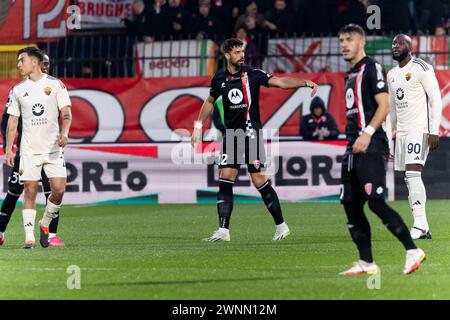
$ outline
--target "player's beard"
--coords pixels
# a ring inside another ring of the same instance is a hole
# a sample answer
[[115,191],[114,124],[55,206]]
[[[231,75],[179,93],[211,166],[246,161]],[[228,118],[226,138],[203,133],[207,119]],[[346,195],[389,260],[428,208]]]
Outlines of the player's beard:
[[399,62],[404,60],[408,55],[409,54],[408,50],[405,50],[403,51],[397,56],[396,57],[393,53],[392,55],[393,59]]
[[240,70],[243,64],[243,62],[240,62],[239,60],[235,62],[230,61],[229,63],[235,68],[237,69],[235,70]]

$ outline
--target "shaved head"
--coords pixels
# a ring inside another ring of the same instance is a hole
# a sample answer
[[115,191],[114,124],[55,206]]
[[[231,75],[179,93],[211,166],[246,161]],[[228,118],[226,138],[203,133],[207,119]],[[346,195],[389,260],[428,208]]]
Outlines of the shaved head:
[[399,34],[394,37],[392,44],[392,55],[393,59],[399,62],[405,61],[410,59],[411,55],[412,47],[412,39],[407,35],[403,34]]
[[394,37],[394,41],[396,39],[403,41],[408,45],[411,50],[412,46],[412,41],[411,37],[405,34],[399,34]]

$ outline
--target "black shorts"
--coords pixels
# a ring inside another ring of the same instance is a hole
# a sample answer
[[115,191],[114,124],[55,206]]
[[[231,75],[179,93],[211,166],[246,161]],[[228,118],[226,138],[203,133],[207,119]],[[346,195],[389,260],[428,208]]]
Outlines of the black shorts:
[[343,159],[341,173],[341,196],[340,194],[341,203],[347,203],[358,200],[364,202],[371,199],[385,199],[386,185],[387,155],[383,153],[366,153],[356,154],[346,153]]
[[[20,151],[17,151],[14,160],[14,164],[12,169],[8,178],[8,191],[11,195],[20,196],[24,189],[23,181],[22,183],[19,178],[20,176],[19,170],[20,162]],[[50,185],[47,177],[43,168],[41,174],[41,179],[44,193],[48,193],[51,192]]]
[[264,145],[264,140],[262,132],[255,131],[256,134],[252,137],[248,135],[242,130],[237,130],[232,134],[228,132],[223,136],[221,154],[219,160],[219,168],[232,168],[239,169],[242,164],[247,164],[248,172],[251,173],[262,172],[266,164],[266,157]]

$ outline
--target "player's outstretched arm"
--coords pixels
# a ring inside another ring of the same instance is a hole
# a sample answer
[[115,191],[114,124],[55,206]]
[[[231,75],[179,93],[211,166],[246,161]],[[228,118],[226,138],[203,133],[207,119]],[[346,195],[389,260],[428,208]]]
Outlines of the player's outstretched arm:
[[353,153],[357,153],[366,152],[371,140],[371,137],[376,130],[380,127],[383,121],[385,121],[386,117],[390,111],[388,99],[388,95],[386,92],[382,92],[375,95],[374,97],[377,103],[377,109],[370,123],[366,128],[364,132],[358,137],[353,146]]
[[58,144],[60,147],[64,147],[67,145],[68,141],[68,136],[72,120],[71,110],[70,106],[66,106],[60,109],[60,111],[62,120],[62,125],[60,134],[58,138]]
[[318,85],[312,81],[310,80],[296,78],[288,77],[271,77],[269,80],[269,87],[272,87],[284,89],[296,89],[302,87],[308,87],[312,89],[311,93],[311,97],[315,95],[318,89]]
[[17,130],[19,117],[12,115],[10,115],[8,121],[6,138],[7,140],[5,154],[6,152],[6,164],[11,167],[13,167],[14,163],[14,159],[15,155],[12,149]]
[[202,133],[202,127],[205,120],[209,117],[210,117],[213,111],[215,98],[210,95],[205,100],[203,104],[199,114],[198,119],[194,124],[194,128],[193,133],[191,137],[191,143],[194,148],[195,148],[200,141]]

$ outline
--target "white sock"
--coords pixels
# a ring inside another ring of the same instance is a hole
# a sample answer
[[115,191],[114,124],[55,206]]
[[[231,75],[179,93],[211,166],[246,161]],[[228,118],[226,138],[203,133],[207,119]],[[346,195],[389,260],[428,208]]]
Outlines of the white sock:
[[46,227],[49,227],[49,225],[53,218],[53,215],[59,211],[61,206],[62,205],[56,205],[51,202],[48,200],[47,199],[47,203],[43,217],[41,221],[41,224]]
[[24,226],[25,234],[25,240],[26,242],[31,241],[35,242],[34,232],[34,228],[36,215],[36,210],[34,209],[23,209],[22,212]]
[[410,194],[410,186],[408,180],[409,179],[405,176],[407,175],[405,175],[404,179],[406,186],[408,190],[408,199],[409,205],[412,211],[412,206],[411,197],[409,196]]
[[55,237],[56,235],[56,233],[49,233],[49,237],[50,239]]
[[228,233],[229,231],[229,229],[225,228],[219,228],[219,231],[224,233]]
[[426,191],[421,176],[421,172],[417,171],[406,171],[405,174],[408,181],[406,185],[409,185],[409,192],[410,204],[412,211],[414,219],[414,227],[421,228],[419,229],[429,230],[429,228],[426,216],[426,207],[425,209],[426,201]]

